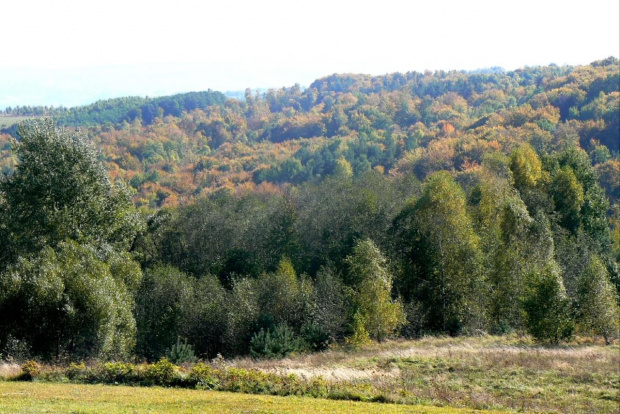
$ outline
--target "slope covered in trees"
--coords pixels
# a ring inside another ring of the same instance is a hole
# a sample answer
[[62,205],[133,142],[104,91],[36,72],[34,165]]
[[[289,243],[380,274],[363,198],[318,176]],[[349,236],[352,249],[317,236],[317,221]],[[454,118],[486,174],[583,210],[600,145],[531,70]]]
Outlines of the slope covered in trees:
[[[156,98],[129,97],[101,100],[89,105],[71,108],[57,107],[41,107],[19,106],[14,108],[10,107],[0,112],[6,115],[27,116],[36,117],[47,116],[56,118],[59,125],[79,127],[98,125],[104,125],[108,128],[113,125],[118,125],[124,122],[132,122],[136,119],[140,119],[145,125],[150,125],[156,118],[170,115],[177,117],[184,111],[191,111],[197,109],[202,109],[223,104],[226,98],[222,93],[210,91],[192,92]],[[18,131],[14,127],[13,132]]]
[[[168,113],[163,107],[153,119],[138,111],[135,117],[90,126],[75,135],[48,122],[24,125],[17,141],[1,135],[2,169],[5,175],[0,184],[0,295],[1,326],[0,351],[21,344],[35,355],[137,355],[154,360],[173,351],[181,338],[201,357],[244,354],[278,356],[292,351],[319,349],[334,341],[352,345],[397,335],[529,332],[541,341],[558,342],[578,333],[599,335],[609,342],[618,336],[620,277],[620,210],[618,206],[620,170],[620,78],[618,60],[611,58],[585,66],[525,68],[517,71],[408,73],[381,76],[335,75],[320,79],[304,90],[297,86],[255,94],[246,90],[245,101],[229,100]],[[114,296],[92,295],[105,285]],[[79,308],[95,312],[80,319]],[[34,302],[44,302],[48,308],[32,308]],[[105,338],[124,338],[120,344]],[[42,316],[42,324],[28,323]]]

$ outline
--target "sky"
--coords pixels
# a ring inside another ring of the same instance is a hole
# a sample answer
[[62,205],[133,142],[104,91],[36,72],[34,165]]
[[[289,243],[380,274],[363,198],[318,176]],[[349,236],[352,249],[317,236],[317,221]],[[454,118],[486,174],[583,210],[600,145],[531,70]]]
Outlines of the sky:
[[19,105],[81,105],[105,98],[134,95],[155,96],[208,89],[226,91],[311,84],[314,80],[335,73],[363,73],[377,75],[395,72],[435,70],[471,70],[498,66],[508,70],[529,66],[556,64],[580,65],[620,54],[620,0],[313,0],[179,0],[163,2],[158,0],[3,0],[0,31],[0,108]]

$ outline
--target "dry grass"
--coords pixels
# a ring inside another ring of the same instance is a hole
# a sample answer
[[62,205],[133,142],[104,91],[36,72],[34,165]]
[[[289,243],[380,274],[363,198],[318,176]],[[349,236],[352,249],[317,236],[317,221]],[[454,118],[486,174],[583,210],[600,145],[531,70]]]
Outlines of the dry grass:
[[5,379],[19,375],[21,372],[21,368],[19,364],[13,363],[4,363],[0,362],[0,380]]
[[[483,337],[425,338],[415,341],[392,341],[355,350],[337,347],[321,353],[294,356],[280,360],[255,360],[248,358],[220,361],[225,366],[266,371],[284,375],[293,373],[305,380],[320,376],[329,382],[366,390],[371,394],[385,396],[387,400],[413,405],[417,404],[474,409],[493,409],[534,412],[595,413],[620,413],[620,343],[606,346],[601,342],[583,338],[568,345],[549,347],[538,346],[527,337]],[[15,364],[0,365],[0,379],[19,374],[19,366]]]
[[300,356],[276,361],[257,361],[249,359],[239,359],[228,362],[229,365],[286,374],[293,373],[306,378],[320,376],[331,381],[367,384],[396,400],[408,403],[420,403],[478,408],[505,409],[539,412],[596,413],[620,413],[620,348],[617,344],[605,347],[601,342],[585,339],[560,347],[544,347],[536,345],[527,337],[500,337],[486,336],[474,338],[426,338],[416,341],[396,341],[383,344],[374,344],[355,353],[341,348],[317,354]]

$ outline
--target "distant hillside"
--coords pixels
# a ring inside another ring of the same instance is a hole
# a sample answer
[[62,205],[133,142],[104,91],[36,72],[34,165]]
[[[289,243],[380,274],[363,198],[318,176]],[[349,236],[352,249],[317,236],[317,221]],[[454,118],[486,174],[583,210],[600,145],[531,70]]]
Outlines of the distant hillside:
[[72,126],[90,126],[107,124],[118,125],[124,122],[132,122],[138,119],[145,125],[150,125],[156,117],[170,116],[180,117],[183,111],[190,111],[198,109],[205,109],[211,106],[222,105],[227,99],[225,95],[219,92],[210,91],[192,92],[156,98],[140,97],[125,97],[98,101],[89,105],[71,108],[37,107],[26,107],[7,108],[3,111],[5,115],[24,116],[51,116],[57,119],[59,125]]
[[[230,99],[218,91],[196,92],[156,98],[127,97],[107,100],[77,108],[8,108],[7,112],[16,115],[55,116],[61,125],[88,127],[88,133],[100,146],[112,175],[125,179],[137,190],[136,202],[153,207],[170,204],[221,188],[251,187],[265,183],[280,185],[321,179],[335,173],[345,161],[355,176],[374,170],[390,175],[413,173],[420,180],[435,171],[446,170],[464,174],[480,165],[487,153],[498,152],[508,154],[521,143],[528,143],[544,156],[574,142],[588,152],[592,162],[600,172],[601,183],[613,200],[619,196],[614,180],[618,177],[620,75],[617,58],[608,58],[583,67],[559,66],[534,67],[505,72],[498,69],[469,72],[452,71],[394,73],[381,76],[336,74],[316,80],[306,90],[296,86],[258,92],[244,91],[244,100]],[[0,167],[6,172],[12,165],[6,143]]]

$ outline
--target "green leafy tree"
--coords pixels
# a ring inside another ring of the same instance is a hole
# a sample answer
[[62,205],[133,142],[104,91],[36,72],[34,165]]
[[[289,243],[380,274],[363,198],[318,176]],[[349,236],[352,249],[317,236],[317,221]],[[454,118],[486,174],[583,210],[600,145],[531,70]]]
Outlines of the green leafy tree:
[[299,279],[291,262],[288,258],[282,258],[276,271],[261,275],[257,281],[257,286],[259,297],[259,304],[262,316],[275,323],[280,324],[284,323],[290,326],[299,328],[308,315],[312,291],[312,285],[309,279],[303,277]]
[[160,266],[146,271],[144,279],[137,296],[136,317],[138,330],[136,350],[138,354],[151,360],[156,360],[170,351],[182,337],[199,356],[214,357],[222,348],[222,338],[227,326],[227,307],[228,297],[216,277],[207,275],[198,280],[170,266]]
[[[396,331],[404,322],[404,312],[400,301],[393,301],[391,297],[392,285],[392,276],[388,270],[386,260],[380,251],[370,239],[365,239],[357,243],[351,255],[347,259],[350,277],[356,290],[354,302],[358,313],[361,318],[364,330],[374,339],[381,341]],[[359,335],[359,332],[354,332],[354,335]]]
[[310,315],[312,323],[326,333],[329,341],[334,341],[343,339],[345,333],[347,320],[347,311],[350,305],[350,296],[346,292],[346,287],[339,276],[331,266],[327,266],[320,269],[317,275],[314,285]]
[[421,198],[416,202],[411,212],[413,216],[413,230],[410,234],[413,249],[411,253],[413,264],[413,283],[421,282],[418,291],[419,299],[426,303],[431,310],[430,320],[437,321],[433,328],[455,333],[466,326],[470,329],[484,329],[484,313],[486,297],[484,293],[485,282],[480,269],[481,261],[478,237],[475,233],[466,208],[465,194],[449,173],[440,171],[430,176],[426,181]]
[[[100,259],[95,249],[71,241],[60,243],[55,251],[48,246],[37,256],[29,259],[21,257],[0,275],[0,342],[8,335],[25,340],[32,348],[32,353],[48,358],[55,358],[67,354],[73,358],[94,357],[124,358],[133,350],[136,327],[132,312],[133,296],[126,287],[124,277],[121,273],[114,274],[110,265]],[[120,266],[117,260],[115,267]]]
[[13,260],[20,254],[36,252],[45,246],[53,246],[67,239],[99,246],[106,244],[122,249],[128,249],[142,227],[142,223],[134,208],[127,190],[120,182],[112,184],[95,148],[83,135],[57,128],[51,118],[22,123],[19,130],[20,140],[13,148],[19,160],[14,174],[3,177],[0,181],[0,192],[4,199],[5,215],[10,218],[6,224],[12,247]]
[[527,315],[527,324],[528,330],[533,337],[542,342],[546,341],[555,344],[572,337],[574,330],[574,322],[572,316],[570,301],[566,293],[559,270],[555,262],[550,262],[545,268],[538,272],[532,272],[530,276],[529,291],[523,304],[524,309]]
[[249,352],[249,345],[252,337],[260,329],[256,326],[260,315],[259,295],[256,280],[247,278],[234,279],[231,293],[230,304],[226,309],[228,322],[224,336],[225,351],[235,354],[244,354]]
[[524,144],[524,145],[514,150],[510,158],[510,168],[514,176],[515,185],[520,191],[537,186],[542,177],[542,165],[535,151],[531,146]]
[[610,282],[607,270],[600,259],[593,255],[586,270],[582,275],[580,282],[578,295],[580,315],[580,318],[586,329],[594,334],[603,336],[607,344],[610,344],[612,339],[618,337],[620,326],[620,308],[618,305],[618,298],[614,287]]
[[578,228],[580,224],[580,213],[584,200],[584,192],[583,187],[570,167],[565,166],[557,173],[553,180],[552,186],[553,198],[557,211],[560,213],[562,226],[574,233]]

